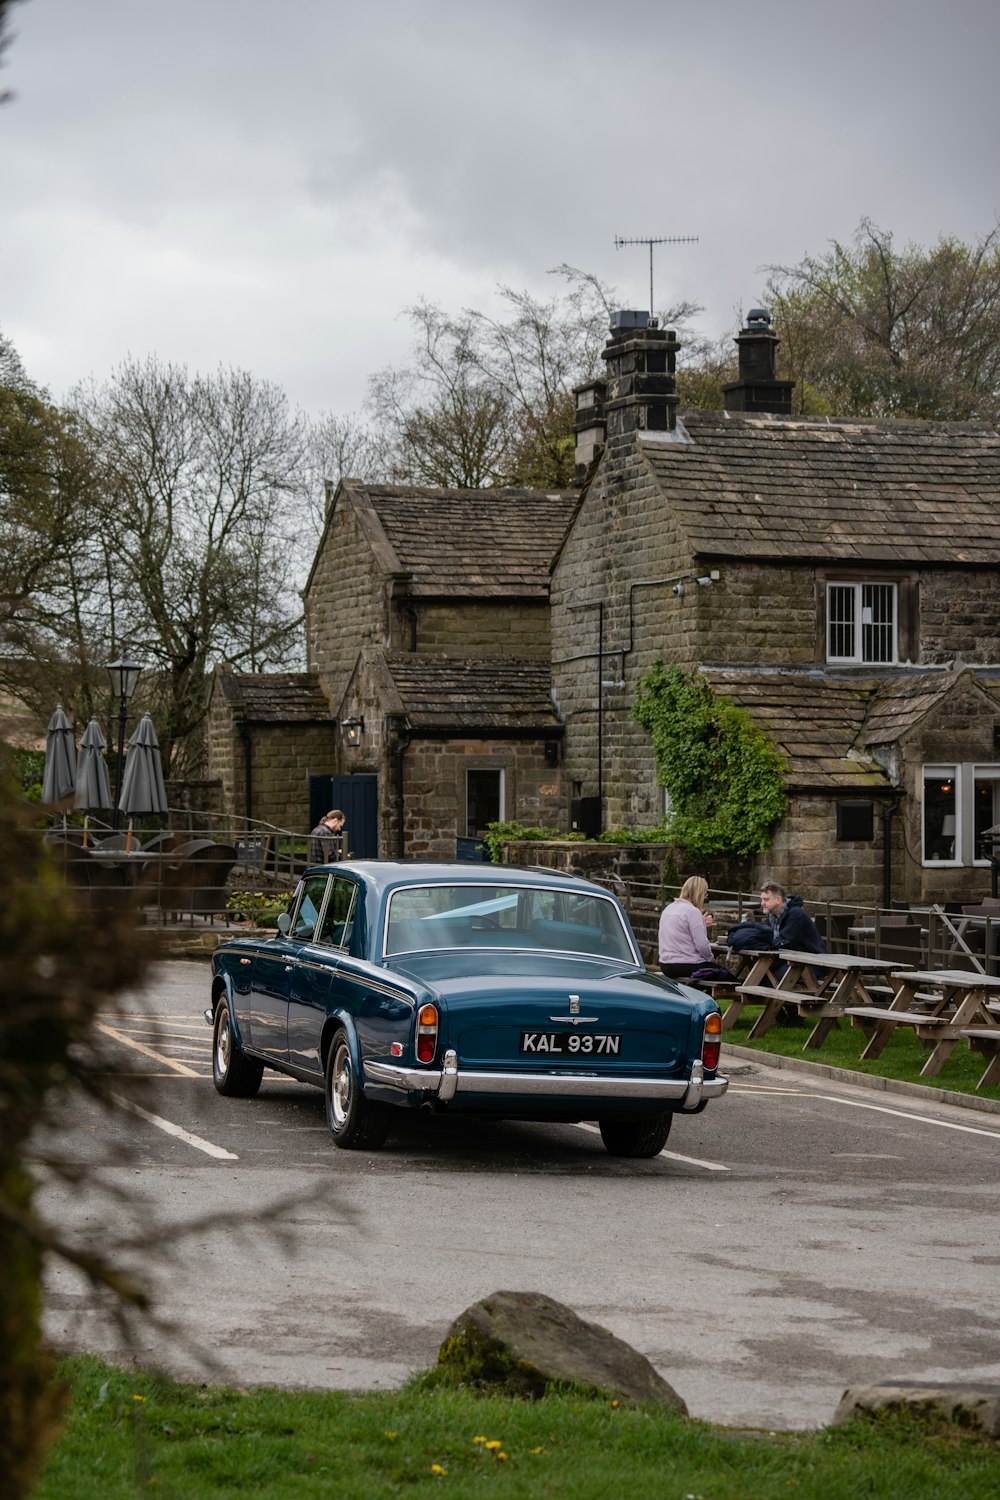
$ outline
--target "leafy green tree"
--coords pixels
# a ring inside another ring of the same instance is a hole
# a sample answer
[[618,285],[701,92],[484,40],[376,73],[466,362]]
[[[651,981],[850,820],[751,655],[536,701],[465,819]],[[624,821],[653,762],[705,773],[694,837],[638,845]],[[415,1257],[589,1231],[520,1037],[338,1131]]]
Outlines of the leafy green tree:
[[944,236],[930,249],[912,245],[897,250],[892,234],[864,219],[851,246],[835,242],[825,256],[808,256],[795,267],[770,266],[769,299],[782,344],[779,356],[784,374],[796,380],[798,409],[807,414],[959,420],[979,418],[997,425],[1000,415],[1000,225],[971,245]]
[[78,715],[93,713],[90,664],[92,643],[100,636],[102,560],[91,544],[98,525],[93,471],[87,447],[72,416],[52,405],[44,392],[28,379],[11,343],[0,337],[0,686],[40,713],[58,700]]
[[205,377],[153,359],[126,362],[106,383],[78,389],[69,410],[59,410],[26,376],[8,341],[0,351],[0,684],[44,718],[58,699],[78,721],[109,705],[103,663],[125,649],[149,668],[140,685],[141,705],[153,711],[169,773],[181,776],[198,772],[208,674],[218,660],[254,672],[290,665],[300,658],[302,536],[313,532],[303,521],[310,476],[308,427],[278,388],[235,369]]

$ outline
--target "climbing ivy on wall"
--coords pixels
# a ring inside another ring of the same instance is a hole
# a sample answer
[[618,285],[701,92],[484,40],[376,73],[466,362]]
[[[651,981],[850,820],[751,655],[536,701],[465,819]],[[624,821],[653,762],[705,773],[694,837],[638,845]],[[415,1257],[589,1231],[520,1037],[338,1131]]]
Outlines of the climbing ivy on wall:
[[670,807],[665,824],[670,839],[682,845],[690,855],[754,855],[769,849],[775,828],[788,806],[783,787],[784,759],[746,710],[715,694],[703,677],[659,662],[641,680],[632,716],[651,733],[659,783],[668,789]]

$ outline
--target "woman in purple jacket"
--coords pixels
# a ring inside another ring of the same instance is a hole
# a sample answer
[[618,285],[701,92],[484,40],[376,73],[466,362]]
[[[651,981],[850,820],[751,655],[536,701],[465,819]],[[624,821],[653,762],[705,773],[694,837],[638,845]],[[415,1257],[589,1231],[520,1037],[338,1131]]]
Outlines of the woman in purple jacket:
[[689,977],[692,971],[714,961],[708,933],[713,925],[713,917],[704,911],[708,888],[707,880],[699,876],[692,876],[685,881],[677,898],[664,908],[659,925],[659,955],[661,972],[669,978],[681,979]]

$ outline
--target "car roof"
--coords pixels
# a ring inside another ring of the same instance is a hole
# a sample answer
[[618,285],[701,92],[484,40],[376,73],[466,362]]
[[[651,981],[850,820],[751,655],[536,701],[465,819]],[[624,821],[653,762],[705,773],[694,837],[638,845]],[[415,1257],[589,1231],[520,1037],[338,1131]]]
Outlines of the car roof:
[[530,888],[557,885],[563,888],[604,896],[611,894],[606,888],[583,878],[545,867],[525,867],[463,861],[375,860],[348,860],[324,866],[311,867],[357,876],[369,886],[384,891],[404,886],[444,881],[455,884],[481,885],[488,883]]

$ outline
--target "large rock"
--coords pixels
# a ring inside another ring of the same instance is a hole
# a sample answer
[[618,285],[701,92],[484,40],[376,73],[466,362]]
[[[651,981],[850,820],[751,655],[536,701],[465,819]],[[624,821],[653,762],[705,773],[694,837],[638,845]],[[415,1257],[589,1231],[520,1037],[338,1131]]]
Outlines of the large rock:
[[833,1425],[840,1425],[853,1417],[903,1407],[930,1414],[968,1426],[977,1426],[991,1438],[1000,1438],[1000,1385],[989,1383],[971,1383],[907,1382],[846,1389],[833,1417]]
[[438,1363],[465,1381],[479,1384],[502,1385],[514,1394],[539,1398],[553,1382],[569,1382],[631,1402],[649,1402],[667,1405],[686,1415],[686,1404],[643,1356],[601,1326],[580,1319],[570,1308],[540,1293],[499,1291],[471,1306],[454,1321],[438,1355]]

